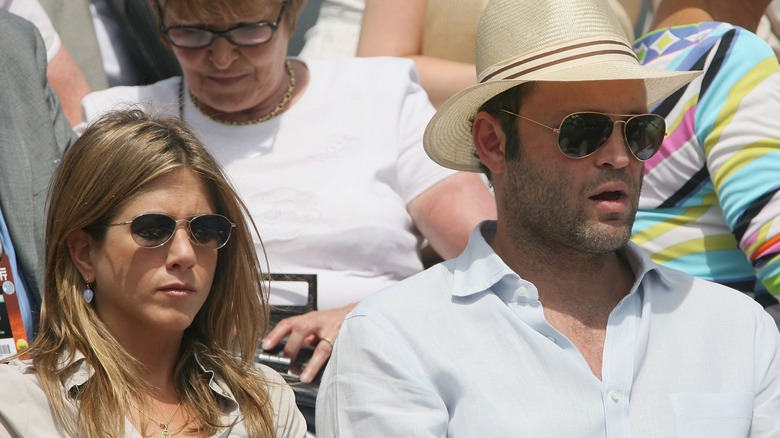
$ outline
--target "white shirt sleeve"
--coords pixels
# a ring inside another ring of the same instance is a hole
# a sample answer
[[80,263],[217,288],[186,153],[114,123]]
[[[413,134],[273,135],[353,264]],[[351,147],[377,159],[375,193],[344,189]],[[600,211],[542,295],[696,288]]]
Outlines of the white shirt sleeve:
[[756,373],[756,391],[754,397],[751,436],[760,437],[780,437],[780,393],[780,339],[774,319],[760,311],[757,316],[756,345],[755,353]]
[[366,315],[352,314],[344,323],[340,330],[334,354],[330,359],[321,383],[317,399],[316,415],[317,433],[318,438],[381,436],[394,437],[446,437],[450,418],[444,402],[429,382],[422,378],[424,372],[416,366],[418,358],[409,351],[390,325],[382,325]]

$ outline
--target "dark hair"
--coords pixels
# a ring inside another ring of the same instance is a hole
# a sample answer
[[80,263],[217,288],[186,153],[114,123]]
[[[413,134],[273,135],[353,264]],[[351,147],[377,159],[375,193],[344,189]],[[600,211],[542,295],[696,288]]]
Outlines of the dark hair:
[[[532,89],[532,82],[528,82],[513,87],[498,94],[487,101],[480,106],[477,112],[486,112],[498,119],[506,136],[506,157],[507,161],[517,160],[519,157],[519,134],[516,128],[517,118],[500,110],[502,109],[519,114],[521,105],[524,100]],[[480,159],[479,166],[480,170],[484,173],[492,184],[492,176],[490,171]]]

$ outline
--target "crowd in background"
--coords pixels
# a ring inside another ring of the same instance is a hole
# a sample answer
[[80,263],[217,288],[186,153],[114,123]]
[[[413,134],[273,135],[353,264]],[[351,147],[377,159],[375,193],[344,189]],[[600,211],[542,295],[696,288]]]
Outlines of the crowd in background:
[[[0,46],[0,80],[9,83],[1,92],[0,240],[14,283],[25,341],[0,350],[0,357],[25,351],[38,335],[54,346],[56,339],[40,329],[41,320],[55,332],[49,294],[56,294],[61,274],[45,258],[53,239],[69,240],[67,233],[57,236],[45,222],[46,204],[64,194],[50,192],[52,175],[83,134],[95,142],[123,123],[137,127],[123,134],[132,139],[159,125],[181,134],[196,152],[207,151],[206,164],[178,163],[199,179],[203,173],[224,171],[225,188],[193,200],[197,215],[224,215],[241,230],[235,239],[252,248],[259,259],[257,273],[316,277],[317,299],[300,314],[284,318],[268,329],[258,320],[257,332],[243,333],[240,342],[258,341],[261,350],[282,352],[288,359],[310,354],[297,379],[304,384],[318,384],[345,319],[361,300],[418,273],[434,262],[459,256],[476,226],[497,216],[496,203],[490,183],[480,175],[456,167],[448,169],[431,160],[422,147],[427,125],[437,111],[451,108],[454,97],[479,83],[477,36],[480,15],[489,0],[403,0],[333,0],[324,0],[319,10],[305,9],[305,0],[229,1],[0,0],[0,7],[31,22],[36,30],[3,14],[7,35]],[[739,290],[755,299],[780,324],[780,128],[773,115],[780,113],[780,1],[751,2],[753,9],[716,1],[708,10],[697,0],[605,0],[641,64],[661,70],[706,72],[649,110],[664,117],[667,136],[658,153],[644,163],[644,182],[631,238],[654,262]],[[171,423],[186,431],[191,418],[206,416],[204,431],[214,431],[219,420],[214,405],[200,410],[194,406],[209,386],[183,389],[168,381],[159,384],[169,390],[155,400],[127,389],[144,375],[134,361],[134,372],[117,378],[108,365],[101,376],[125,389],[112,395],[110,408],[119,411],[141,405],[129,420],[134,426],[167,432]],[[179,335],[161,346],[188,348],[189,366],[225,373],[232,385],[243,384],[242,368],[215,353],[217,340],[181,329]],[[253,407],[251,427],[268,431],[272,414],[259,407],[266,396],[290,404],[290,394],[256,388],[225,395],[226,403]],[[74,295],[96,310],[109,284],[72,267]],[[122,203],[83,213],[91,216],[77,228],[129,225],[138,244],[135,217],[116,216],[126,208]],[[307,302],[301,293],[272,283],[269,296],[252,308]],[[68,348],[72,367],[85,357],[100,362],[100,354],[87,347],[90,333],[77,333]],[[193,221],[166,213],[174,222],[170,240],[184,219],[194,249],[200,248]],[[291,437],[304,427],[296,412],[285,411]],[[225,321],[213,316],[202,320],[189,319],[223,331]],[[318,14],[313,27],[299,28],[302,12]],[[301,53],[291,53],[289,42],[296,35],[305,37]],[[116,110],[140,110],[134,117],[111,119]],[[33,344],[33,357],[52,359],[51,352]],[[313,436],[315,417],[298,403]],[[281,380],[271,371],[262,371],[263,383]],[[169,169],[142,184],[178,173]],[[134,200],[141,193],[129,189],[120,195]],[[168,422],[146,415],[154,407]],[[66,417],[67,408],[55,407],[58,420]],[[219,253],[244,254],[230,245]],[[81,416],[77,425],[99,426]],[[149,353],[122,345],[131,355]],[[199,359],[213,354],[220,358],[208,363]],[[211,267],[218,278],[227,267]],[[222,308],[208,300],[203,309]],[[103,326],[79,313],[81,321]],[[253,361],[254,349],[241,361]]]

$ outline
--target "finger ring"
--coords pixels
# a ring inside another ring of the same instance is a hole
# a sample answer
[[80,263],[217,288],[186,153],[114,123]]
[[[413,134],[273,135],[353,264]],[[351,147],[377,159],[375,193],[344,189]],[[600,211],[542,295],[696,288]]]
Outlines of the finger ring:
[[332,349],[334,346],[334,341],[329,338],[325,337],[323,337],[319,340],[329,343]]

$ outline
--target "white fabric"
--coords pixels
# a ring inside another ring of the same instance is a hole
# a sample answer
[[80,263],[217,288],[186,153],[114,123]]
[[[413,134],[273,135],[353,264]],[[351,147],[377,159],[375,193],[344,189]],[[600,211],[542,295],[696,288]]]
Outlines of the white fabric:
[[59,50],[61,46],[61,41],[48,16],[43,8],[37,0],[0,0],[0,9],[4,9],[33,23],[41,34],[46,48],[48,63],[52,60]]
[[305,34],[305,43],[300,53],[301,57],[308,59],[326,59],[352,57],[356,54],[361,28],[365,0],[324,0],[321,5],[317,21]]
[[578,349],[546,321],[536,287],[513,272],[485,241],[495,234],[495,222],[486,222],[473,233],[464,254],[365,299],[346,317],[320,387],[316,408],[318,438],[375,436],[377,430],[387,437],[681,437],[780,437],[780,334],[770,316],[757,303],[738,292],[652,263],[633,243],[623,251],[637,278],[631,292],[612,311],[607,324],[601,381],[595,377]]
[[[355,302],[373,292],[422,270],[417,251],[420,238],[406,209],[408,203],[432,185],[455,173],[436,165],[425,155],[421,143],[423,129],[434,111],[425,93],[416,81],[416,71],[411,61],[391,58],[354,58],[346,60],[311,61],[307,63],[312,79],[301,99],[280,116],[259,125],[230,126],[217,123],[201,114],[193,105],[185,91],[185,117],[226,170],[248,206],[264,241],[272,273],[318,274],[318,308],[327,309]],[[178,115],[178,88],[180,79],[176,77],[145,87],[119,87],[90,94],[83,101],[86,120],[90,121],[123,103],[140,102],[153,111]]]
[[362,12],[365,7],[366,0],[323,0],[322,5],[325,6],[338,6],[346,10]]

